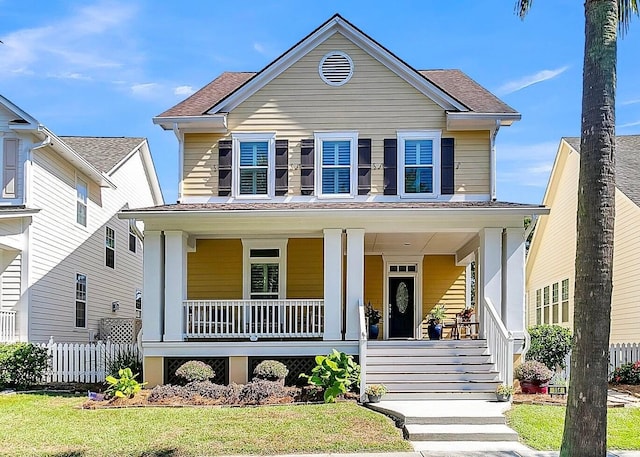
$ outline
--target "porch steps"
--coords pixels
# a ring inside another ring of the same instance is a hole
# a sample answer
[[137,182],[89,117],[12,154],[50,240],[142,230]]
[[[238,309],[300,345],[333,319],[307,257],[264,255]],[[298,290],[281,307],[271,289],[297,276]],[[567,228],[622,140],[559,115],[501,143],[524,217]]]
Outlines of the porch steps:
[[431,341],[369,341],[367,349],[366,370],[366,384],[385,384],[389,391],[385,396],[384,400],[438,400],[465,399],[470,400],[495,399],[495,389],[500,384],[498,372],[495,371],[488,349],[486,340],[445,340]]
[[410,441],[518,441],[518,434],[512,429],[504,424],[486,424],[476,425],[462,423],[458,424],[405,425],[405,431]]

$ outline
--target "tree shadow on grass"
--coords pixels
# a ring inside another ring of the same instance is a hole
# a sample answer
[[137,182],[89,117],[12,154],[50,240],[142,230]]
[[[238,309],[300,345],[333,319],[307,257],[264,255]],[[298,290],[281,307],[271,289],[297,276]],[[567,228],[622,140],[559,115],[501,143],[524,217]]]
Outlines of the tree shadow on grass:
[[178,450],[174,448],[172,449],[167,448],[165,449],[159,449],[150,451],[146,451],[141,454],[140,453],[140,457],[177,457],[181,455]]

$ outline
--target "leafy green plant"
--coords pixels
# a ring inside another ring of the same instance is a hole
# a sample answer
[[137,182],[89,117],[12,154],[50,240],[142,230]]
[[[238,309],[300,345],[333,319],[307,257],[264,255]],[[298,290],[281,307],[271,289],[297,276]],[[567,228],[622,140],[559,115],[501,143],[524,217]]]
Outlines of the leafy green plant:
[[281,381],[285,379],[289,373],[289,371],[286,366],[282,363],[278,361],[274,360],[264,360],[256,366],[253,373],[255,379],[259,379],[271,381]]
[[315,359],[317,365],[313,369],[311,375],[301,374],[300,377],[304,377],[308,379],[309,384],[324,388],[324,392],[323,396],[326,403],[331,403],[335,402],[337,397],[358,386],[360,377],[360,366],[354,361],[352,356],[334,349],[326,356],[317,355]]
[[640,385],[640,361],[636,361],[636,362],[624,364],[614,370],[611,377],[611,381],[616,384],[621,384]]
[[442,321],[445,319],[446,315],[446,308],[444,304],[439,304],[434,306],[430,313],[427,315],[427,319],[429,322],[433,321],[437,323]]
[[138,373],[142,379],[143,367],[142,360],[138,352],[130,346],[124,346],[113,355],[107,354],[106,361],[106,367],[108,375],[114,376],[114,377],[118,375],[120,369],[130,368],[133,373]]
[[215,377],[215,372],[209,365],[201,361],[192,360],[184,363],[176,370],[175,374],[187,382],[205,381]]
[[0,344],[0,387],[7,386],[13,386],[19,388],[24,388],[41,382],[49,360],[47,349],[32,343],[13,343],[11,344]]
[[536,360],[545,364],[549,369],[554,370],[558,367],[565,368],[565,358],[570,351],[572,346],[572,339],[570,330],[561,326],[543,324],[529,328],[528,332],[531,338],[531,345],[527,353],[527,359]]
[[139,392],[146,383],[139,383],[135,378],[138,374],[133,374],[130,368],[125,368],[118,371],[119,378],[112,376],[107,376],[106,381],[109,385],[105,392],[110,396],[118,398],[132,398],[135,394]]

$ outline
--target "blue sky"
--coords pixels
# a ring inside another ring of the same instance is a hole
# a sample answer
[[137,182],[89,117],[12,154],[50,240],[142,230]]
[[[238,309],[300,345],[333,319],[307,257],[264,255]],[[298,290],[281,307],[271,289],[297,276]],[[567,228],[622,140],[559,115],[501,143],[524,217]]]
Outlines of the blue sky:
[[[154,0],[17,2],[0,0],[0,71],[0,92],[59,135],[140,136],[148,137],[166,202],[174,202],[177,194],[177,142],[173,134],[152,124],[151,118],[169,108],[225,71],[258,71],[337,12],[417,69],[459,68],[522,113],[522,120],[498,134],[498,196],[499,200],[540,203],[561,136],[579,136],[583,42],[583,1],[574,0],[538,0],[524,22],[513,13],[514,0],[404,1],[383,2],[335,0],[315,1],[241,1],[228,2],[184,0],[176,2]],[[617,111],[617,134],[640,134],[640,86],[637,82],[640,71],[640,20],[635,17],[627,36],[619,43]]]

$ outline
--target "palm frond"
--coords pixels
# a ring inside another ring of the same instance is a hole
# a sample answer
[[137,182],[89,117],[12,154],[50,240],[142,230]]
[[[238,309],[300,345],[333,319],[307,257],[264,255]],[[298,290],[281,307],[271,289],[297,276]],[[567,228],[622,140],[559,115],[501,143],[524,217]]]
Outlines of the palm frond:
[[[515,12],[521,19],[525,19],[524,18],[532,6],[533,0],[516,0],[515,11]],[[631,1],[635,2],[638,0],[628,0]],[[625,1],[623,0],[618,0],[621,1]]]
[[620,33],[623,37],[628,30],[631,18],[634,14],[639,16],[639,4],[638,0],[617,0],[618,4],[618,22]]

